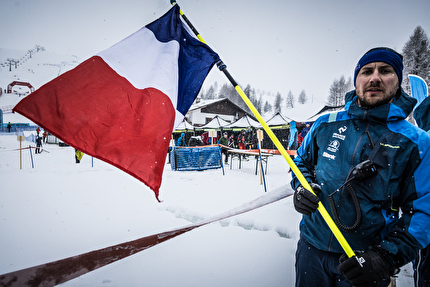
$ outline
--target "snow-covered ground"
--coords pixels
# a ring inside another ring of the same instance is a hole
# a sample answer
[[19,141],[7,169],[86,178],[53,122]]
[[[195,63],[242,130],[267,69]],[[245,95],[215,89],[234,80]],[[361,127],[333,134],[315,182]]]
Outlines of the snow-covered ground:
[[[286,161],[280,156],[270,157],[267,178],[267,194],[260,182],[260,177],[254,174],[255,163],[254,159],[244,163],[243,168],[238,170],[236,161],[231,168],[213,170],[180,172],[172,170],[166,162],[160,194],[161,203],[157,202],[152,191],[140,182],[121,171],[101,161],[85,156],[80,164],[75,164],[73,148],[54,145],[44,145],[45,152],[31,157],[28,149],[22,152],[23,169],[20,169],[19,144],[15,134],[0,133],[0,274],[6,273],[72,256],[195,223],[228,211],[281,188],[292,192],[288,183],[291,179]],[[300,216],[293,208],[292,199],[289,197],[256,210],[224,220],[203,226],[129,257],[65,283],[61,286],[287,286],[294,286],[294,259]],[[36,89],[59,74],[71,68],[79,62],[74,56],[59,56],[42,50],[34,54],[31,59],[21,60],[26,64],[9,72],[7,67],[0,67],[0,85],[3,89],[13,80],[29,81]],[[285,116],[305,118],[314,115],[321,105],[305,104],[283,112]],[[22,98],[15,94],[4,94],[0,96],[0,108],[12,107]],[[404,268],[397,282],[398,287],[412,286],[411,272],[409,265]],[[4,123],[32,123],[19,114],[4,113]],[[1,63],[9,57],[16,58],[23,56],[25,52],[0,49]],[[27,92],[26,87],[15,86],[23,93]],[[23,147],[34,146],[31,142],[23,142]]]
[[[230,210],[282,187],[289,189],[290,176],[286,161],[280,156],[270,157],[267,176],[267,193],[260,183],[260,177],[254,174],[255,163],[254,159],[244,163],[243,168],[239,170],[235,161],[232,168],[210,170],[181,172],[172,170],[166,162],[160,196],[162,203],[157,202],[152,192],[140,182],[104,162],[84,156],[80,164],[75,164],[73,148],[49,144],[44,146],[45,151],[40,154],[32,154],[34,165],[33,169],[29,149],[22,152],[23,168],[20,170],[19,144],[15,134],[2,133],[0,138],[0,232],[2,240],[0,246],[0,274],[49,262],[180,227],[185,226]],[[277,202],[235,217],[203,226],[129,257],[65,283],[60,286],[294,286],[294,254],[298,237],[298,227],[300,216],[294,209],[291,196]],[[412,286],[410,266],[406,266],[397,281],[397,287]],[[24,141],[23,146],[35,145]]]

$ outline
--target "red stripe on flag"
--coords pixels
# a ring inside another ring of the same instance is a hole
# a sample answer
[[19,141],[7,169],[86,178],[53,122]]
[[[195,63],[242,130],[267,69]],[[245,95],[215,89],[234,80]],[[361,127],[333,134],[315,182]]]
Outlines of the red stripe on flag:
[[112,164],[142,181],[154,191],[157,198],[167,152],[175,118],[175,110],[169,98],[163,93],[155,88],[137,89],[124,78],[120,76],[114,71],[99,56],[94,56],[81,64],[76,68],[58,77],[25,98],[13,110],[27,117],[68,144],[90,155]]

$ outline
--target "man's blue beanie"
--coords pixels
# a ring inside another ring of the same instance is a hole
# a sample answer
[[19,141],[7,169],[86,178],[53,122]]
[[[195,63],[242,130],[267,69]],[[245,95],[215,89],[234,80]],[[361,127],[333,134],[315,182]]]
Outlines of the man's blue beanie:
[[402,82],[403,66],[403,56],[392,49],[384,47],[377,47],[379,48],[374,48],[365,53],[362,57],[357,64],[355,68],[354,75],[354,85],[355,87],[356,78],[359,71],[363,66],[369,63],[376,62],[385,62],[393,67],[398,77],[399,81],[399,88]]

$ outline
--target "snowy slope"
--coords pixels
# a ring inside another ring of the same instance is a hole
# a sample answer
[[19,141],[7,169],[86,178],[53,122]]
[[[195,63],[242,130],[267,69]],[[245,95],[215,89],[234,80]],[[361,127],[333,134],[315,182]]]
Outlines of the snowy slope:
[[[6,95],[5,90],[9,84],[15,81],[28,82],[36,89],[40,88],[44,84],[50,81],[59,75],[77,66],[81,62],[76,56],[68,55],[62,55],[54,53],[48,51],[32,49],[31,58],[28,50],[18,50],[4,49],[0,48],[0,88],[4,91],[0,98],[0,107],[5,113],[4,118],[4,122],[21,123],[29,123],[29,120],[17,114],[12,114],[8,113],[24,96],[28,95],[30,91],[28,87],[19,85],[14,86],[15,93]],[[15,59],[19,61],[19,65],[10,67],[8,59]]]

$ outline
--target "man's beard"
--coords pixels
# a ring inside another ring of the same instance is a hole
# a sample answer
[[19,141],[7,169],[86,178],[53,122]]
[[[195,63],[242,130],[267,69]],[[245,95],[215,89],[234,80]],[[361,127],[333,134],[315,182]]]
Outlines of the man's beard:
[[361,106],[365,108],[370,109],[386,104],[391,102],[393,98],[394,97],[389,97],[385,98],[373,103],[369,102],[366,98],[360,99],[359,97],[359,102],[360,106]]
[[400,89],[400,87],[393,95],[384,98],[372,103],[369,99],[364,96],[365,95],[361,96],[357,95],[358,97],[358,102],[360,106],[366,108],[366,109],[370,109],[383,105],[390,103],[397,94],[399,93]]

